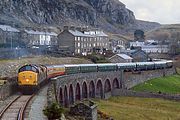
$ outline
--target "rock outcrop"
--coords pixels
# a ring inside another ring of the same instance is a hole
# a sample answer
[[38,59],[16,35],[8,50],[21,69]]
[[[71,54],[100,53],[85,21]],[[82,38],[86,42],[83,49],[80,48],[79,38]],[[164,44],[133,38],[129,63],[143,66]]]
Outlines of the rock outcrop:
[[133,12],[126,8],[126,6],[118,0],[1,0],[0,3],[0,23],[3,24],[9,24],[17,27],[28,26],[35,26],[39,25],[40,26],[44,25],[51,26],[58,26],[62,27],[64,25],[79,25],[77,26],[83,25],[97,27],[99,27],[108,31],[118,33],[123,31],[127,31],[133,27],[133,28],[138,27],[137,22],[133,13]]

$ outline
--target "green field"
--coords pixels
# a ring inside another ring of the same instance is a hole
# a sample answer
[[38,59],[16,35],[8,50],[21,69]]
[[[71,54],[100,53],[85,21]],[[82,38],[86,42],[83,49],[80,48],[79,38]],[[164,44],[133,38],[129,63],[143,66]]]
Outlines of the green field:
[[[167,100],[155,98],[148,98],[128,97],[111,97],[110,99],[106,100],[94,100],[98,105],[98,109],[104,113],[110,115],[108,116],[112,116],[115,120],[180,120],[180,102],[178,102]],[[136,91],[144,91],[157,92],[161,91],[163,93],[167,93],[180,94],[180,75],[174,75],[170,76],[164,77],[154,79],[138,85],[133,88],[132,89]]]
[[180,94],[180,75],[173,75],[171,76],[170,76],[158,78],[153,79],[146,82],[138,85],[132,88],[132,90],[139,91],[143,91],[156,92],[167,93],[176,94]]
[[106,100],[94,100],[98,105],[98,109],[114,118],[114,120],[179,120],[180,118],[180,102],[176,102],[167,100],[151,98],[146,98],[128,97],[111,97],[110,99]]

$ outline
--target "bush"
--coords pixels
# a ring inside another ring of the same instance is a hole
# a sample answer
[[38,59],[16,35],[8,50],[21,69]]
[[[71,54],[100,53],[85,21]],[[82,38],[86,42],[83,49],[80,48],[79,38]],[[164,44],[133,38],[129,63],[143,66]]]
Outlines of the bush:
[[52,103],[51,105],[46,107],[43,111],[44,115],[46,115],[49,120],[58,119],[60,118],[62,113],[64,113],[64,109],[61,107],[56,103]]
[[87,58],[89,59],[94,63],[108,63],[109,62],[103,55],[97,54],[91,54],[93,55],[88,55]]

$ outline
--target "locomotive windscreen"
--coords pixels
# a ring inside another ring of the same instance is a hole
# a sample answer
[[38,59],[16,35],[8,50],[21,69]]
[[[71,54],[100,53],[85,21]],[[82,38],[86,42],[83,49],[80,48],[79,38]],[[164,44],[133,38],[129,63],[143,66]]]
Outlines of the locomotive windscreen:
[[27,65],[22,67],[21,67],[18,72],[29,71],[38,72],[38,70],[35,66]]

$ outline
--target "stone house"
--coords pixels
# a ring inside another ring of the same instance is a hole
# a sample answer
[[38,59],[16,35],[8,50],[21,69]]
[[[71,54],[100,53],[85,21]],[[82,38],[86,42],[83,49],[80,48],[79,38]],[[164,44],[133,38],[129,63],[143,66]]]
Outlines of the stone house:
[[89,35],[93,37],[94,39],[93,47],[98,50],[100,51],[98,52],[103,52],[104,50],[108,50],[109,48],[109,39],[108,35],[103,32],[104,31],[98,30],[92,30],[88,31],[84,31],[82,32],[86,35]]
[[110,44],[110,49],[111,49],[113,53],[120,53],[122,49],[123,50],[124,50],[126,46],[126,42],[123,40],[119,40],[111,39],[109,40]]
[[117,35],[112,34],[112,36],[110,33],[110,38],[109,42],[110,48],[114,54],[115,52],[116,54],[121,53],[121,51],[125,49],[127,47],[128,41],[125,37]]
[[88,53],[92,53],[94,49],[98,49],[99,51],[103,51],[104,49],[108,49],[109,43],[108,35],[101,31],[88,31],[77,29],[74,27],[69,28],[68,26],[65,26],[63,32],[61,32],[58,36],[58,45],[60,49],[68,50],[71,54],[78,54],[87,55]]
[[74,105],[75,106],[70,107],[70,114],[74,116],[78,115],[76,116],[82,116],[86,119],[84,120],[97,120],[97,115],[98,117],[97,112],[97,105],[90,101],[88,102],[90,103],[85,103],[81,102]]
[[108,59],[113,63],[122,63],[133,62],[131,61],[134,59],[129,56],[125,54],[117,54],[113,56]]
[[148,60],[148,54],[144,51],[140,49],[138,49],[130,52],[130,56],[133,58],[133,62],[147,62]]
[[20,43],[20,33],[19,35],[20,31],[19,30],[10,26],[6,25],[0,25],[0,44],[7,45],[7,46],[12,48],[14,46],[18,46]]
[[148,54],[144,51],[140,49],[135,49],[133,50],[125,50],[121,53],[123,53],[130,56],[132,58],[133,58],[132,62],[145,62],[149,60]]

